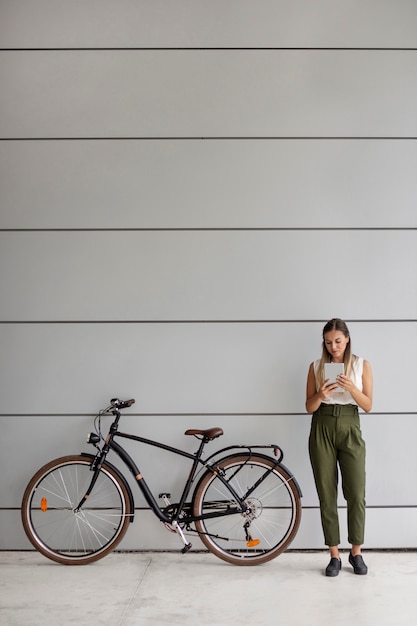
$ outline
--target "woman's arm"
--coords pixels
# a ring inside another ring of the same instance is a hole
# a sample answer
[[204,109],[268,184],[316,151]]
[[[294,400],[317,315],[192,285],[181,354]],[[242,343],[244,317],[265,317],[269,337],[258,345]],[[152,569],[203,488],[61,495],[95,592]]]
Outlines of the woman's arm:
[[306,411],[309,413],[314,413],[318,409],[320,405],[338,386],[336,383],[328,385],[328,379],[324,381],[324,382],[317,392],[316,386],[316,382],[314,370],[314,363],[311,363],[308,371],[306,395]]
[[368,361],[364,360],[363,364],[362,381],[362,391],[359,390],[354,384],[352,380],[343,375],[337,377],[337,381],[342,388],[349,392],[354,400],[358,405],[362,409],[366,412],[370,411],[372,407],[373,389],[373,378],[371,366]]

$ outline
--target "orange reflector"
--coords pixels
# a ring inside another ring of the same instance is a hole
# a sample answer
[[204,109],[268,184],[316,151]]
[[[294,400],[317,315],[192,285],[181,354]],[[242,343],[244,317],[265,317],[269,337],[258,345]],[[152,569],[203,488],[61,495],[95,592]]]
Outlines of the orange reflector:
[[48,508],[48,505],[47,498],[43,497],[41,500],[40,505],[41,510],[44,512],[46,512]]
[[254,547],[260,544],[260,540],[259,539],[255,539],[247,542],[247,547]]

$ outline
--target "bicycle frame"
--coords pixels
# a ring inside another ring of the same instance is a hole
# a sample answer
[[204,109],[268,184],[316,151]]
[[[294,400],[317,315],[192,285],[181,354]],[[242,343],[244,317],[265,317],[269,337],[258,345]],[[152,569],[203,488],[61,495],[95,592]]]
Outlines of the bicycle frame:
[[[176,525],[180,519],[181,523],[187,525],[198,520],[231,515],[245,511],[247,507],[245,500],[256,486],[252,485],[242,497],[237,494],[230,483],[222,477],[222,473],[218,471],[216,464],[209,461],[227,451],[243,449],[251,453],[253,449],[273,449],[276,456],[275,465],[279,465],[283,455],[282,449],[275,445],[258,445],[254,446],[236,445],[227,447],[215,452],[205,459],[202,455],[205,446],[209,440],[205,438],[201,438],[198,450],[194,454],[151,439],[118,431],[118,424],[120,417],[120,411],[114,411],[115,419],[111,425],[105,443],[96,456],[91,467],[94,472],[88,491],[76,509],[80,509],[92,490],[101,467],[105,460],[110,450],[114,451],[128,468],[134,477],[136,482],[148,505],[159,520],[165,524]],[[186,458],[192,461],[192,466],[179,502],[161,509],[135,462],[125,449],[114,439],[117,437],[127,439],[164,450]],[[240,507],[229,508],[221,512],[209,513],[199,516],[194,516],[189,510],[189,506],[186,502],[197,473],[202,467],[216,474],[223,483]],[[267,470],[258,483],[262,481],[273,469]],[[167,513],[167,509],[174,507],[171,515]]]

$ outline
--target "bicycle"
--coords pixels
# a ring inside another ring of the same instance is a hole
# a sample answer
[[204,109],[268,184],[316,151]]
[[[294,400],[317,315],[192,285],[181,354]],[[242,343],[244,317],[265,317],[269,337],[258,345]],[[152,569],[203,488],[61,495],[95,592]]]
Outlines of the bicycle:
[[[23,526],[27,536],[36,549],[51,560],[68,565],[92,563],[113,551],[123,538],[135,514],[134,500],[131,488],[122,472],[106,459],[110,451],[115,452],[132,474],[149,507],[166,528],[177,533],[182,541],[184,554],[193,546],[185,535],[198,536],[208,550],[226,562],[239,565],[257,565],[275,558],[288,547],[296,535],[301,519],[301,490],[293,474],[282,463],[283,451],[277,444],[228,446],[203,459],[205,445],[222,435],[224,431],[218,427],[203,430],[190,428],[184,434],[196,437],[200,443],[194,454],[157,441],[119,431],[120,410],[133,406],[135,400],[112,399],[109,406],[99,412],[94,419],[94,432],[89,433],[87,442],[95,446],[97,452],[62,457],[51,461],[38,470],[29,482],[24,493],[21,510]],[[132,440],[182,456],[193,462],[178,503],[172,503],[170,493],[159,493],[160,506],[134,461],[115,438]],[[104,436],[101,428],[102,416],[112,415],[114,419]],[[266,454],[269,449],[273,456]]]

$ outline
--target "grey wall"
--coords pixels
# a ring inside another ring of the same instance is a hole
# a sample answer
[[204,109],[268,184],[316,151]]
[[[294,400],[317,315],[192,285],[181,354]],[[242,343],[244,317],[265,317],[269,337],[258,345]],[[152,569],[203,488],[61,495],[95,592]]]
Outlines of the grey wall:
[[[368,448],[367,548],[417,547],[417,499],[412,481],[417,471],[415,386],[417,335],[416,241],[417,89],[417,5],[414,0],[324,1],[276,0],[140,2],[118,1],[1,0],[0,5],[0,165],[1,169],[0,278],[1,457],[0,492],[1,549],[29,548],[20,523],[19,507],[25,484],[37,468],[52,457],[88,449],[84,441],[94,414],[114,396],[136,398],[137,404],[123,418],[123,427],[193,451],[196,445],[182,434],[187,427],[223,426],[226,435],[213,448],[237,442],[277,442],[284,447],[286,464],[294,471],[303,489],[304,518],[293,548],[323,547],[316,496],[306,450],[310,418],[304,412],[307,365],[319,355],[321,327],[328,318],[339,315],[349,322],[354,350],[371,361],[376,379],[373,413],[361,417]],[[175,497],[187,468],[183,462],[146,449],[139,451],[139,467],[156,491],[171,490]],[[139,493],[135,504],[141,509],[122,546],[129,548],[177,548],[180,543],[153,520]]]

